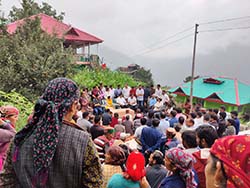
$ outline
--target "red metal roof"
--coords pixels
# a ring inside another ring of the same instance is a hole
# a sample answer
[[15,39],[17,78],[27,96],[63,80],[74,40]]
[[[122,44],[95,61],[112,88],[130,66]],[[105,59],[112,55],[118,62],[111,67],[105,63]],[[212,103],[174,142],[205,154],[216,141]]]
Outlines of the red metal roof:
[[[76,28],[59,21],[54,18],[42,13],[40,14],[31,16],[30,19],[34,19],[35,17],[39,17],[41,21],[41,29],[49,34],[55,34],[60,38],[64,37],[65,40],[72,41],[77,41],[86,43],[95,44],[103,42],[103,40],[96,37],[95,36],[80,30]],[[24,19],[22,19],[9,24],[8,23],[7,30],[10,34],[11,34],[15,32],[18,26],[19,26],[24,23]]]

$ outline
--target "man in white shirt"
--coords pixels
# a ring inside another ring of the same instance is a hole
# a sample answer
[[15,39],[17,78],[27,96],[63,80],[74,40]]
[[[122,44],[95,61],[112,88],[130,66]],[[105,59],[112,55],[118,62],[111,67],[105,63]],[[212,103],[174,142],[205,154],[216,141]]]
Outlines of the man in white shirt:
[[128,99],[128,103],[129,107],[130,108],[134,110],[136,110],[137,106],[137,102],[136,97],[132,94],[131,94]]
[[162,102],[165,106],[166,104],[167,103],[168,103],[170,99],[169,98],[168,93],[167,95],[166,90],[162,90],[162,97],[161,95]]
[[127,85],[129,84],[125,84],[124,89],[123,87],[122,93],[125,99],[127,100],[128,99],[130,95],[130,92],[131,88]]
[[116,100],[116,103],[122,108],[127,108],[128,106],[126,101],[122,94],[120,94]]
[[155,94],[157,97],[161,97],[162,95],[162,91],[161,86],[162,85],[158,84],[156,89],[155,90]]
[[141,85],[139,85],[138,89],[136,89],[137,102],[139,106],[139,107],[143,107],[144,92],[144,90],[143,90]]

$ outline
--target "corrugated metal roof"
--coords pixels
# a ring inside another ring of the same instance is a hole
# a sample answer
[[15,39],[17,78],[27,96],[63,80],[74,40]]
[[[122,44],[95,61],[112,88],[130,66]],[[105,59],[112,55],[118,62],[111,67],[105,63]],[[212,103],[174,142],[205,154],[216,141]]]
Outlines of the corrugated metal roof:
[[[41,21],[41,26],[42,30],[52,35],[56,34],[58,38],[63,38],[63,36],[65,40],[78,41],[89,42],[87,43],[95,44],[103,42],[103,40],[96,37],[95,36],[85,32],[81,30],[66,24],[60,21],[56,20],[56,19],[45,14],[41,13],[42,14],[35,15],[28,18],[33,19],[36,17],[39,17]],[[22,25],[23,24],[25,19],[24,19],[13,22],[7,25],[7,31],[11,34],[15,32],[18,26]]]
[[[210,77],[202,77],[195,80],[194,79],[193,96],[195,97],[205,99],[215,94],[225,103],[233,104],[238,106],[240,105],[249,104],[250,102],[250,86],[238,81],[237,79],[225,78],[220,77],[214,78],[212,78],[223,82],[220,84],[204,83],[203,79],[206,79]],[[174,93],[177,89],[181,88],[183,90],[184,94],[189,96],[190,94],[190,88],[191,82],[188,82],[179,87],[174,87],[168,91]]]

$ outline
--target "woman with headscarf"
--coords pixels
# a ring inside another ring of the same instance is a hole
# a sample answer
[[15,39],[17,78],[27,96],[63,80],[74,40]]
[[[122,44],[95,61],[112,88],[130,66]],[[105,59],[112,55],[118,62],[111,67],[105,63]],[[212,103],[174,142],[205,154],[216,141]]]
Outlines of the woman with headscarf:
[[160,188],[196,188],[197,186],[197,182],[195,179],[195,175],[192,169],[193,165],[193,157],[189,154],[179,148],[173,148],[166,151],[165,158],[165,165],[168,170],[171,171],[171,175],[166,177],[162,182],[160,186]]
[[6,157],[8,148],[12,138],[14,137],[16,133],[15,129],[16,121],[18,120],[19,110],[16,108],[12,106],[2,106],[0,109],[0,115],[1,113],[0,122],[0,171],[1,173]]
[[145,175],[146,175],[145,166],[145,161],[144,156],[139,152],[135,151],[131,153],[130,153],[126,162],[126,169],[124,173],[122,174],[117,173],[112,176],[108,183],[107,188],[150,188],[150,186],[147,181]]
[[122,148],[118,146],[111,146],[107,151],[107,152],[105,155],[105,162],[103,165],[103,179],[104,183],[103,184],[103,188],[106,188],[108,181],[114,174],[118,173],[122,173],[123,171],[123,166],[126,160],[126,157],[124,152]]
[[49,82],[43,94],[35,104],[33,116],[31,120],[21,131],[17,133],[6,161],[3,172],[0,177],[0,187],[19,187],[32,188],[36,187],[43,188],[47,187],[52,188],[66,188],[93,187],[98,188],[102,185],[101,174],[101,167],[97,153],[93,143],[88,134],[75,124],[71,117],[76,113],[79,97],[79,91],[77,85],[71,80],[64,78],[58,78]]
[[244,135],[240,136],[232,135],[234,136],[229,136],[219,139],[215,142],[210,150],[210,155],[205,169],[206,181],[206,187],[213,188],[215,187],[220,188],[250,188],[250,135]]

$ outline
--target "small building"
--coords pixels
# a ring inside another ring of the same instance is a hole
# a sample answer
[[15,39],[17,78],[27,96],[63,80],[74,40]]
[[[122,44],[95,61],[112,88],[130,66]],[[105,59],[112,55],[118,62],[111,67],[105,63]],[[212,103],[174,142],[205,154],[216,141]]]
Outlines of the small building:
[[[74,49],[75,49],[75,53],[76,63],[78,64],[89,65],[99,63],[99,58],[98,54],[91,54],[91,46],[96,45],[98,49],[98,44],[103,42],[103,40],[98,38],[95,36],[79,29],[72,26],[64,23],[54,18],[42,13],[36,15],[35,15],[34,15],[28,18],[29,19],[34,19],[37,17],[40,19],[41,29],[45,32],[49,34],[57,37],[61,39],[64,39],[63,46],[66,48],[70,46]],[[7,30],[9,34],[15,33],[16,29],[24,23],[25,23],[25,19],[21,19],[7,25]]]
[[[220,77],[213,78],[211,77],[201,77],[194,80],[193,91],[193,102],[202,104],[203,107],[208,108],[218,108],[222,105],[226,107],[227,111],[236,110],[240,112],[250,112],[250,86],[241,82],[236,79]],[[175,100],[178,102],[185,103],[186,99],[190,97],[190,90],[191,82],[187,82],[181,86],[170,89],[169,92],[177,95]]]

